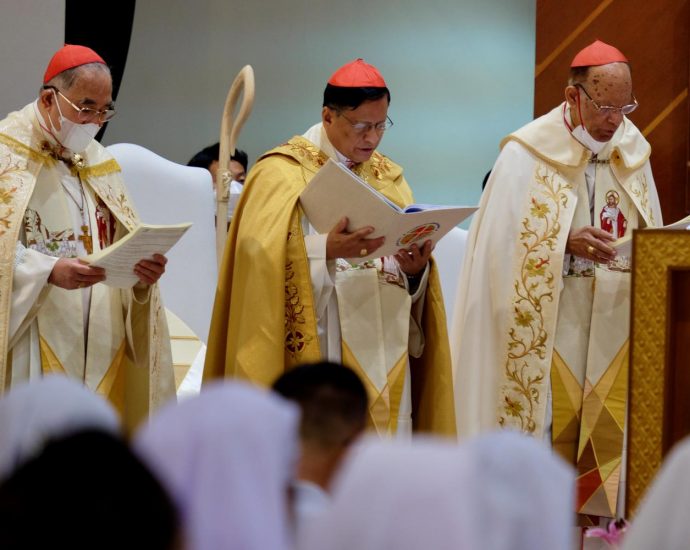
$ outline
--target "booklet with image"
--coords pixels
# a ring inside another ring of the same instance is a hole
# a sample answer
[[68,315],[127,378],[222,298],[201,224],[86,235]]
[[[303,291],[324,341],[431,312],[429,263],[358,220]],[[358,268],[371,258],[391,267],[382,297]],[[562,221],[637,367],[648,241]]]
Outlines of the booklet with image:
[[415,243],[421,247],[426,240],[431,240],[433,245],[454,227],[476,211],[478,207],[466,207],[420,204],[414,204],[402,209],[373,188],[346,167],[330,159],[312,179],[300,196],[300,203],[311,225],[320,233],[328,233],[343,216],[348,218],[348,232],[369,225],[376,229],[368,238],[385,237],[384,245],[367,256],[351,259],[359,262],[378,257],[396,254],[402,248],[408,248]]

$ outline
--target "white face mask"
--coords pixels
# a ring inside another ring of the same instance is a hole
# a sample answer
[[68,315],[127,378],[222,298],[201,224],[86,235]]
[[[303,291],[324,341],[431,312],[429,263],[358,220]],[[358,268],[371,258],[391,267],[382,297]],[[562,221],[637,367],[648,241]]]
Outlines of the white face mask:
[[53,91],[60,118],[60,130],[57,130],[49,118],[53,135],[62,146],[75,153],[81,153],[86,149],[100,129],[100,125],[93,123],[81,124],[70,121],[63,116],[58,101],[57,94]]
[[602,142],[598,141],[592,137],[583,125],[579,125],[572,130],[572,135],[583,145],[591,151],[596,155],[609,143],[607,142]]
[[[609,142],[601,142],[596,140],[586,129],[582,121],[581,124],[571,130],[572,135],[584,146],[590,150],[596,156]],[[580,121],[584,120],[580,111],[579,98],[578,100],[577,107]]]

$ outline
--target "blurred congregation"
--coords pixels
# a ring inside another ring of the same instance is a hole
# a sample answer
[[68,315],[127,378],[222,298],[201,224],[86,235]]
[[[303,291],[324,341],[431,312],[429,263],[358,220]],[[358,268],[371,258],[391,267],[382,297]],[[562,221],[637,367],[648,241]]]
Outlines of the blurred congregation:
[[[370,27],[347,20],[352,37],[304,31],[309,50],[302,73],[290,65],[302,27],[288,37],[259,28],[257,20],[282,30],[277,6],[255,21],[245,3],[200,2],[196,9],[177,1],[163,10],[129,0],[115,7],[71,0],[48,5],[14,0],[4,7],[7,58],[0,125],[0,548],[90,548],[320,550],[566,550],[688,548],[690,529],[683,519],[690,468],[690,406],[685,405],[686,304],[690,283],[690,220],[684,199],[690,137],[686,118],[690,2],[674,0],[639,8],[659,17],[657,27],[635,33],[612,21],[631,21],[622,2],[588,2],[562,9],[547,0],[432,1],[433,5],[375,6]],[[451,51],[420,44],[420,58],[376,44],[378,10],[406,26],[413,19],[428,30],[419,41],[460,40],[447,21],[464,14],[467,59],[457,68]],[[212,43],[226,40],[214,25],[228,9],[258,33],[253,56],[235,39],[219,69],[210,62]],[[330,213],[325,227],[306,197],[329,173],[367,190],[365,203],[358,194],[324,190],[316,209]],[[373,202],[407,221],[402,231],[367,213]],[[164,26],[185,18],[198,41]],[[669,63],[658,63],[663,40],[676,35]],[[499,29],[517,33],[504,43],[488,40]],[[422,57],[449,72],[430,77]],[[207,118],[208,98],[226,97]],[[82,24],[85,13],[109,28]],[[353,47],[358,32],[375,36]],[[466,117],[452,108],[456,94]],[[315,18],[330,16],[322,5]]]

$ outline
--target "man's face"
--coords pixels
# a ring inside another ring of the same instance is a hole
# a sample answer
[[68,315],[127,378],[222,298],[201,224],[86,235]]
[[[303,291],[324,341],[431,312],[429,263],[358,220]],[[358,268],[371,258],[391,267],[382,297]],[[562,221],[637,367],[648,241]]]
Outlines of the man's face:
[[60,130],[60,122],[59,111],[67,119],[78,124],[92,122],[101,126],[105,123],[99,120],[83,121],[79,119],[79,112],[69,103],[71,102],[79,108],[87,108],[102,111],[113,107],[112,92],[112,79],[108,72],[96,69],[86,69],[78,74],[71,87],[65,90],[60,89],[61,94],[52,89],[45,89],[41,91],[40,98],[41,104],[49,116],[55,128]]
[[[322,121],[329,140],[339,152],[355,163],[365,162],[369,159],[377,147],[383,136],[383,131],[375,129],[373,125],[386,122],[388,107],[388,97],[383,97],[377,100],[365,102],[355,109],[338,112],[325,106],[322,111]],[[362,132],[357,132],[353,127],[353,123],[362,122],[370,123],[369,128]]]
[[597,110],[592,101],[596,102],[599,106],[606,106],[621,107],[634,102],[633,96],[631,75],[628,65],[624,63],[613,63],[606,65],[590,67],[586,81],[580,84],[591,97],[591,101],[579,86],[567,86],[566,91],[566,98],[570,106],[573,123],[577,125],[583,122],[585,127],[594,139],[601,142],[606,142],[611,139],[623,120],[623,115],[619,111],[603,114]]
[[242,164],[235,160],[231,160],[229,164],[229,168],[232,176],[232,179],[240,183],[244,183],[246,177],[246,173],[244,168]]
[[616,205],[615,197],[611,195],[610,194],[607,198],[607,205],[610,207],[615,207]]

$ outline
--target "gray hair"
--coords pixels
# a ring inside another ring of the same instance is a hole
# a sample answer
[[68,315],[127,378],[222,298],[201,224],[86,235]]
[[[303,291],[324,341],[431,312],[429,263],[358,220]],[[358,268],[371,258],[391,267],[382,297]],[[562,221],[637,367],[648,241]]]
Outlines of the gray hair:
[[74,85],[75,81],[86,73],[98,72],[98,71],[106,73],[111,76],[110,68],[105,64],[97,62],[93,62],[68,69],[58,74],[43,86],[44,87],[54,86],[60,90],[68,90]]

